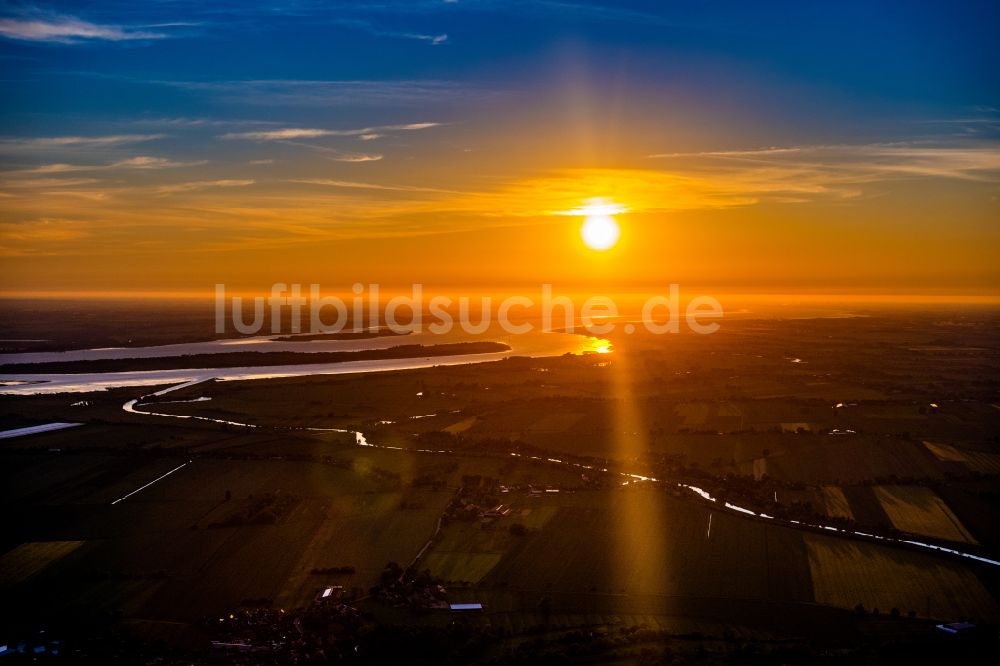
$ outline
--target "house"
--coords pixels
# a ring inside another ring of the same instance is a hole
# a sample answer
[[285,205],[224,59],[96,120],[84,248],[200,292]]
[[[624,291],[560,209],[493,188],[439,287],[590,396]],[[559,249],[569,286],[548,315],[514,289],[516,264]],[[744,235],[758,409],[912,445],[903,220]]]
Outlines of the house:
[[952,635],[965,636],[975,633],[976,625],[970,622],[953,622],[955,623],[940,624],[936,625],[936,628]]
[[328,601],[334,601],[338,600],[343,596],[344,590],[343,586],[338,585],[336,586],[328,586],[316,594],[315,601],[318,603],[322,603]]

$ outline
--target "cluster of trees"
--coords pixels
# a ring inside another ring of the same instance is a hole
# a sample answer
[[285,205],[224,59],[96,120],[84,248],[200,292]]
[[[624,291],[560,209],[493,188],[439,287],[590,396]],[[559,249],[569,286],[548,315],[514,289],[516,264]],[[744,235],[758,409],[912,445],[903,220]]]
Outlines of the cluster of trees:
[[345,565],[343,566],[337,566],[321,568],[313,568],[310,572],[311,575],[333,575],[337,574],[352,575],[357,571],[353,565]]

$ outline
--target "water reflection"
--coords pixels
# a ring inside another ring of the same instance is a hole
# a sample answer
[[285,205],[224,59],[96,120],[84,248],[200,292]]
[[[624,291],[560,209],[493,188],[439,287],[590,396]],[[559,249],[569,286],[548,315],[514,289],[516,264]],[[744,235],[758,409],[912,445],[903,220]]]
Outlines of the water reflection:
[[148,386],[214,378],[222,381],[277,378],[322,374],[339,374],[424,368],[441,365],[456,365],[500,360],[512,356],[542,357],[568,354],[607,353],[611,352],[611,342],[600,338],[569,333],[536,331],[512,335],[497,327],[481,334],[470,334],[460,330],[449,334],[415,333],[403,337],[392,335],[366,339],[290,341],[288,337],[278,340],[271,336],[133,348],[75,350],[62,352],[29,353],[0,355],[0,363],[35,363],[178,357],[188,355],[244,352],[247,345],[253,345],[253,352],[300,352],[305,355],[323,352],[353,352],[386,349],[403,345],[434,345],[489,341],[503,343],[510,347],[509,351],[474,354],[456,354],[444,356],[421,356],[418,351],[413,357],[309,364],[300,361],[295,364],[220,368],[193,368],[142,371],[81,373],[20,373],[0,376],[0,394],[25,394],[96,391],[129,386]]

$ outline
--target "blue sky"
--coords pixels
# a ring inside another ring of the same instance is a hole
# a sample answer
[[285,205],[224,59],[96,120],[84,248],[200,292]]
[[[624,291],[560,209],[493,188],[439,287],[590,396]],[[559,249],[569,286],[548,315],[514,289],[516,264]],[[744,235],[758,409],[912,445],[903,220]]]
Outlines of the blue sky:
[[742,106],[746,112],[795,119],[795,124],[808,124],[801,114],[814,113],[822,123],[830,106],[844,120],[830,132],[847,136],[865,129],[848,126],[851,118],[878,125],[880,118],[957,116],[974,109],[1000,106],[1000,50],[997,32],[1000,16],[997,3],[913,2],[672,2],[516,2],[496,0],[353,2],[68,2],[3,4],[4,128],[9,132],[46,129],[46,115],[60,131],[67,120],[79,122],[140,114],[230,113],[244,105],[208,89],[197,92],[182,87],[186,83],[258,80],[446,81],[458,85],[501,90],[544,88],[562,76],[567,58],[575,59],[596,79],[623,79],[636,90],[679,85],[710,102]]

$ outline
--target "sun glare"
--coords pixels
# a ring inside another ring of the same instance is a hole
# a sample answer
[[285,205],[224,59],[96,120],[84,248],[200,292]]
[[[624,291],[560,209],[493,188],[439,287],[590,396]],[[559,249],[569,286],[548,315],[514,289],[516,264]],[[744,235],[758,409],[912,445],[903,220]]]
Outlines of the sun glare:
[[603,251],[612,248],[618,241],[620,233],[619,227],[615,220],[609,215],[589,215],[585,220],[581,229],[581,233],[584,243],[593,250]]

